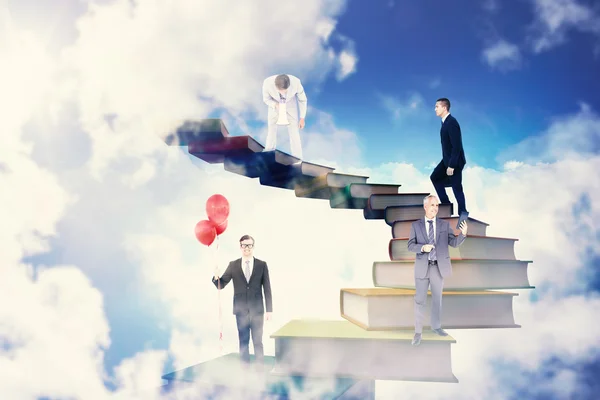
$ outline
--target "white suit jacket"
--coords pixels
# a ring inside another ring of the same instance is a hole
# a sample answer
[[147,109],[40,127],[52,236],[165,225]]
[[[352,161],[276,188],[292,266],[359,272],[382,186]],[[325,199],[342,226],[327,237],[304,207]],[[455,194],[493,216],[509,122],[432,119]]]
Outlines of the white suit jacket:
[[[299,118],[305,118],[307,109],[307,97],[303,87],[299,78],[292,75],[287,74],[290,79],[290,85],[287,90],[286,96],[286,105],[289,110],[290,105],[295,108],[295,101],[290,104],[289,103],[297,98],[299,109]],[[263,100],[265,104],[274,110],[275,109],[275,105],[279,103],[279,92],[275,85],[275,79],[277,75],[273,75],[264,80],[262,89],[263,95]]]

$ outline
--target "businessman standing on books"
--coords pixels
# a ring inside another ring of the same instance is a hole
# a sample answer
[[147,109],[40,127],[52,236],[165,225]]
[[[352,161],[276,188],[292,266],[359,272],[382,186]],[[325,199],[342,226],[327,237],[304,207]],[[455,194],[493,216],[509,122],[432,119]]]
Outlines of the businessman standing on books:
[[281,74],[268,77],[264,80],[262,89],[263,99],[264,103],[268,106],[268,131],[265,148],[265,151],[275,150],[277,139],[277,123],[279,115],[280,104],[284,103],[288,121],[289,121],[288,130],[292,155],[302,160],[302,150],[299,129],[304,129],[307,109],[307,98],[300,79],[292,75]]
[[435,168],[430,177],[440,200],[442,205],[451,203],[446,192],[446,186],[449,184],[452,188],[453,192],[458,204],[458,215],[466,211],[466,202],[463,190],[462,181],[462,172],[466,162],[462,141],[461,129],[459,124],[455,118],[450,114],[450,101],[446,98],[441,98],[436,101],[435,108],[436,115],[442,119],[440,133],[443,158]]
[[[272,297],[268,267],[266,262],[253,257],[254,238],[245,234],[240,240],[241,258],[230,262],[224,274],[219,278],[216,271],[212,280],[216,287],[224,288],[232,279],[234,284],[233,313],[236,317],[239,340],[240,357],[245,362],[249,362],[249,342],[251,334],[256,362],[262,364],[264,360],[264,356],[262,340],[265,309],[266,303],[266,319],[270,320],[272,311]],[[264,291],[264,300],[265,304],[263,304],[263,289]]]
[[462,221],[459,236],[455,236],[448,221],[436,219],[440,203],[437,197],[429,194],[424,200],[425,217],[412,223],[408,244],[408,250],[416,253],[415,268],[415,296],[414,300],[415,324],[415,333],[412,344],[416,346],[420,344],[421,340],[423,321],[423,314],[426,304],[429,287],[431,287],[432,306],[431,315],[431,329],[440,336],[448,336],[441,326],[442,295],[444,279],[452,274],[452,268],[449,255],[449,246],[458,247],[464,242],[467,234],[467,221]]

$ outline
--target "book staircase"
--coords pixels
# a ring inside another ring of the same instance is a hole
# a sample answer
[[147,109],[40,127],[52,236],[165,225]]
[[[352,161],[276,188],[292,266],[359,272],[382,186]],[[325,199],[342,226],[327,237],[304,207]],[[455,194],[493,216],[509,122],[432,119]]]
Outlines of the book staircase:
[[[430,317],[431,298],[429,294],[421,345],[417,347],[411,345],[414,329],[414,254],[406,249],[411,223],[424,216],[423,198],[430,193],[400,193],[400,184],[367,183],[368,177],[336,173],[333,168],[306,162],[278,150],[268,151],[250,136],[230,136],[223,122],[217,118],[186,122],[164,140],[170,146],[186,146],[190,154],[210,164],[223,164],[226,171],[257,179],[261,185],[291,190],[299,197],[326,200],[333,209],[360,209],[367,220],[382,220],[390,226],[389,261],[375,261],[372,266],[374,288],[340,288],[340,309],[343,320],[292,320],[271,336],[275,341],[275,356],[270,362],[269,377],[303,377],[309,380],[336,378],[340,393],[329,392],[324,398],[374,398],[374,380],[458,382],[451,369],[451,345],[457,341],[451,336],[441,337],[427,330]],[[468,237],[459,248],[449,247],[454,274],[444,280],[442,327],[451,329],[518,328],[513,315],[513,297],[518,294],[500,290],[513,289],[533,289],[528,280],[527,268],[530,261],[516,260],[514,246],[516,239],[487,236],[487,223],[468,217]],[[438,217],[449,221],[451,227],[455,227],[458,219],[451,204],[439,206]],[[171,383],[185,375],[192,381],[201,374],[189,371],[202,368],[197,366],[163,376]]]

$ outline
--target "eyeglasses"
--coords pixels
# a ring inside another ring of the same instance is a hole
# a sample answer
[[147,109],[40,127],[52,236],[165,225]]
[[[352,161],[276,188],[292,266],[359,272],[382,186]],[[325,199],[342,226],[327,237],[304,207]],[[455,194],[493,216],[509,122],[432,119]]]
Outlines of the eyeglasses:
[[252,244],[241,244],[241,247],[244,248],[251,248],[249,249],[253,248],[254,245]]

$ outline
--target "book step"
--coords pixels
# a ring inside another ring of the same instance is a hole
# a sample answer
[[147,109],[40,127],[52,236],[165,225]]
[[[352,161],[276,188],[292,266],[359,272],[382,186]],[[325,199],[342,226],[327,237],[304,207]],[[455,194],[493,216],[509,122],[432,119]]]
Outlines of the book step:
[[269,186],[293,190],[297,182],[309,179],[332,172],[332,168],[321,166],[317,164],[302,162],[298,159],[281,151],[275,150],[248,154],[245,155],[225,156],[224,161],[224,167],[227,171],[252,178],[259,178],[261,185]]
[[[412,223],[424,217],[424,215],[422,215],[417,218],[408,220],[398,220],[393,222],[391,226],[392,228],[392,238],[404,238],[409,237]],[[467,218],[468,229],[468,236],[486,236],[488,224],[479,220],[469,217]],[[460,231],[456,228],[459,218],[458,216],[450,216],[440,217],[438,213],[437,218],[448,221],[455,234],[458,235]]]
[[[450,260],[452,265],[452,274],[444,279],[444,291],[474,291],[508,289],[535,289],[530,284],[528,277],[528,264],[533,261],[511,260],[475,259],[465,259],[455,258]],[[399,260],[397,261],[377,261],[373,263],[372,270],[374,287],[415,289],[414,266],[415,260]]]
[[[472,259],[486,259],[509,260],[516,260],[515,251],[515,243],[519,239],[493,237],[489,236],[477,236],[468,234],[467,238],[464,241],[459,247],[448,246],[449,254],[449,258]],[[409,237],[403,238],[395,238],[390,240],[388,250],[391,261],[407,259],[412,260],[429,256],[425,253],[415,253],[408,250],[408,243]]]
[[292,320],[270,336],[275,342],[276,361],[273,374],[299,374],[312,377],[339,376],[368,380],[394,380],[419,381],[458,382],[451,369],[451,345],[457,341],[450,336],[443,337],[424,331],[420,346],[416,347],[411,344],[414,334],[413,330],[383,331],[371,331],[363,329],[349,321],[339,320]]
[[389,184],[361,183],[351,183],[341,190],[333,193],[330,199],[330,208],[351,209],[363,209],[367,206],[368,198],[374,194],[397,194],[398,190],[401,185]]
[[259,144],[256,140],[249,136],[228,136],[216,139],[202,140],[192,142],[188,144],[188,153],[209,163],[224,163],[226,157],[240,157],[245,158],[263,151],[263,146]]
[[295,193],[296,197],[323,199],[328,200],[336,193],[341,191],[347,186],[354,183],[366,183],[369,177],[363,176],[351,175],[332,172],[327,174],[304,180],[298,181],[295,187]]
[[[340,289],[340,305],[342,317],[362,328],[368,330],[385,330],[414,329],[414,304],[415,289],[380,288]],[[443,311],[441,317],[441,324],[443,328],[456,329],[507,328],[517,328],[521,326],[515,324],[513,312],[513,297],[519,295],[515,293],[496,291],[451,291],[443,290]],[[424,312],[423,319],[424,327],[429,327],[431,316],[431,292],[428,291],[427,302]]]
[[[384,217],[386,224],[392,226],[397,221],[406,221],[410,220],[413,221],[424,217],[425,212],[421,201],[421,204],[403,205],[386,207],[384,211]],[[447,218],[452,216],[453,212],[453,203],[449,204],[440,204],[437,216],[439,218]]]
[[165,143],[170,146],[188,146],[192,143],[202,141],[212,140],[230,136],[228,131],[221,119],[204,119],[197,121],[186,121],[175,130],[175,132],[169,133],[164,139]]
[[431,193],[387,193],[383,194],[372,194],[367,200],[367,204],[363,211],[364,219],[385,219],[385,208],[392,206],[409,206],[419,205],[423,210],[423,199]]

